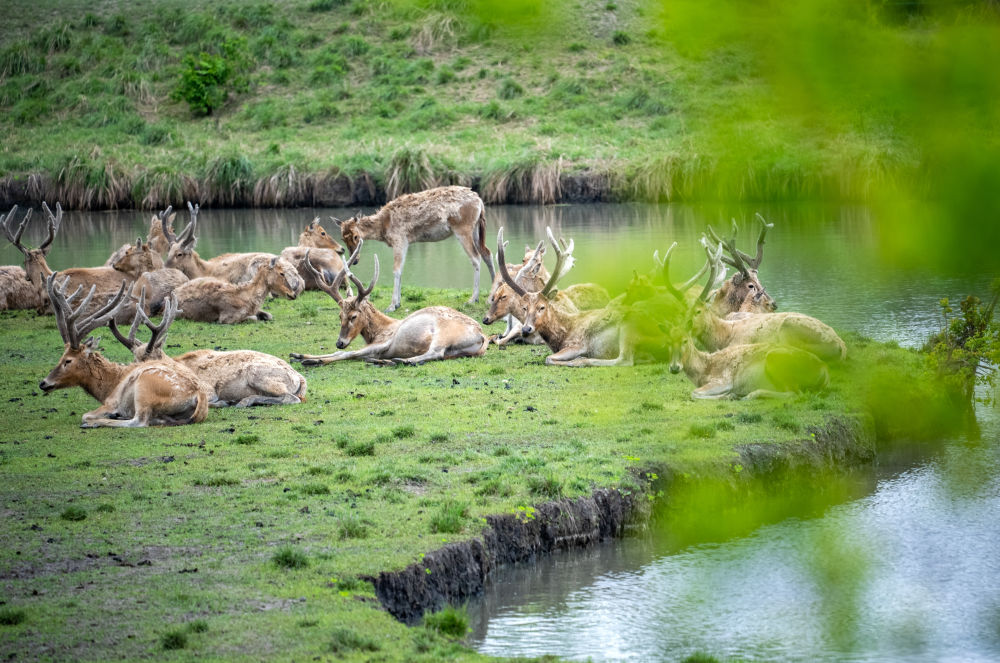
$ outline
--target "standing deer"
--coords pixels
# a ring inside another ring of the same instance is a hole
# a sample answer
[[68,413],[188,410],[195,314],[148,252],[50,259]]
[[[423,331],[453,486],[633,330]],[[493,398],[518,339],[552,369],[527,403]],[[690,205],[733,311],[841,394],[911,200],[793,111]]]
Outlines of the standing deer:
[[[47,307],[47,301],[32,283],[23,267],[17,266],[0,266],[0,310],[17,309],[33,309],[42,314]],[[8,239],[13,242],[13,234],[12,229],[17,210],[16,204],[7,215],[0,215],[0,225]],[[26,214],[25,223],[32,213],[29,207]]]
[[[171,359],[164,353],[162,348],[169,328],[178,309],[176,296],[168,297],[160,324],[155,326],[144,313],[144,293],[140,293],[140,302],[128,336],[122,335],[113,319],[109,323],[111,331],[119,341],[132,352],[136,362],[170,360],[186,367],[204,384],[211,388],[210,407],[293,404],[305,401],[306,380],[283,360],[268,354],[249,350],[227,351],[203,350],[192,351]],[[152,338],[146,343],[141,343],[135,338],[140,321],[150,329]]]
[[154,425],[177,425],[200,422],[207,414],[209,392],[188,369],[169,360],[122,365],[109,361],[97,351],[99,339],[87,336],[90,332],[110,321],[126,298],[126,287],[123,283],[114,297],[91,314],[81,319],[95,294],[96,287],[92,286],[83,301],[74,308],[73,301],[82,289],[81,285],[71,296],[66,294],[69,278],[56,285],[56,273],[47,278],[46,287],[65,346],[59,362],[38,386],[44,392],[78,386],[102,403],[101,407],[82,415],[82,427],[142,427]]
[[[300,361],[305,365],[323,365],[339,360],[360,359],[374,363],[395,363],[420,364],[427,361],[483,355],[490,341],[473,319],[453,309],[442,306],[427,307],[414,312],[401,320],[395,320],[378,311],[368,299],[378,278],[379,266],[377,256],[373,256],[374,274],[367,288],[345,267],[330,284],[318,272],[314,275],[328,295],[340,305],[341,330],[336,344],[342,351],[360,334],[368,345],[358,350],[319,355],[291,354],[292,358]],[[356,286],[358,295],[344,299],[339,292],[342,281],[349,276]],[[355,263],[364,240],[359,242],[347,264]],[[307,258],[306,264],[312,266]]]
[[367,216],[357,215],[339,224],[343,238],[348,250],[353,252],[363,239],[374,239],[384,242],[392,248],[394,256],[394,287],[389,313],[400,307],[401,276],[408,248],[411,243],[440,241],[454,234],[472,262],[474,271],[474,285],[470,303],[478,301],[481,258],[485,259],[492,281],[495,277],[491,254],[485,243],[486,223],[484,213],[484,205],[479,195],[467,187],[445,186],[400,196],[385,205],[377,213]]
[[204,322],[218,322],[222,324],[234,324],[246,321],[272,320],[271,314],[260,309],[268,293],[295,299],[302,289],[302,282],[296,270],[275,255],[272,260],[259,268],[251,281],[237,284],[211,277],[195,278],[181,285],[174,291],[181,307],[181,317]]

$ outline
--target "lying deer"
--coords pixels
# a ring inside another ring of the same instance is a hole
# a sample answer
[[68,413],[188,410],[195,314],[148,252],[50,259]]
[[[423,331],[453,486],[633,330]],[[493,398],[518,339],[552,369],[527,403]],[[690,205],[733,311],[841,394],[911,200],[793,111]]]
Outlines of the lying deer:
[[[319,355],[291,354],[292,358],[300,361],[305,365],[322,365],[339,360],[360,359],[375,363],[394,363],[420,364],[427,361],[483,355],[490,341],[473,319],[453,309],[442,306],[427,307],[414,312],[401,320],[395,320],[378,311],[368,299],[378,278],[379,266],[377,256],[373,256],[374,272],[372,280],[367,288],[345,267],[330,284],[317,271],[314,276],[328,294],[340,307],[341,330],[336,344],[342,351],[360,334],[367,345],[358,350]],[[341,282],[349,276],[356,286],[358,295],[344,299],[340,293]],[[355,264],[363,242],[359,241],[347,264]],[[307,258],[306,265],[315,270]]]
[[[319,218],[315,217],[306,227],[299,236],[298,247],[325,249],[332,250],[341,256],[345,253],[344,247],[331,236],[327,232],[319,222]],[[337,219],[330,217],[338,226],[340,223]]]
[[56,273],[46,278],[46,286],[60,332],[65,343],[65,349],[57,365],[38,386],[44,392],[78,386],[102,403],[101,407],[82,415],[82,427],[142,427],[154,425],[177,425],[200,422],[207,415],[209,392],[188,369],[169,360],[122,365],[109,361],[98,352],[98,338],[88,336],[90,332],[112,320],[127,297],[125,283],[121,285],[117,294],[91,314],[81,319],[95,295],[96,287],[92,286],[83,301],[74,308],[73,301],[82,290],[79,286],[72,295],[66,295],[69,278],[56,285]]
[[222,324],[234,324],[246,321],[272,320],[271,314],[260,309],[269,293],[294,300],[302,289],[302,282],[296,271],[276,256],[271,260],[259,269],[251,281],[237,284],[211,277],[195,278],[177,287],[175,291],[183,318],[205,322],[218,322]]
[[478,301],[481,258],[485,260],[492,280],[495,276],[491,255],[485,244],[486,223],[484,213],[484,205],[479,195],[467,187],[448,186],[400,196],[385,205],[377,213],[367,216],[357,215],[339,224],[347,249],[353,252],[362,240],[375,239],[384,242],[392,248],[394,256],[394,288],[389,313],[400,307],[401,275],[410,243],[440,241],[454,234],[472,262],[474,271],[474,285],[470,303]]
[[[268,354],[247,350],[229,351],[197,350],[181,355],[171,360],[189,369],[204,384],[211,388],[210,407],[293,404],[305,401],[306,380],[283,360]],[[143,299],[145,293],[141,293],[136,315],[127,336],[122,334],[112,318],[109,324],[112,332],[119,341],[132,352],[136,362],[168,360],[162,348],[169,328],[178,309],[176,296],[168,297],[160,324],[155,326],[144,313]],[[141,343],[135,338],[140,321],[152,332],[148,343]]]
[[[0,266],[0,310],[16,309],[20,310],[33,309],[40,313],[44,312],[48,305],[47,299],[41,296],[38,290],[31,282],[24,268],[19,266]],[[16,204],[7,215],[0,215],[0,224],[9,240],[14,236],[8,229],[13,226],[17,210]],[[28,209],[24,222],[25,224],[32,211]]]
[[[587,311],[581,311],[564,297],[557,297],[554,289],[557,282],[572,267],[572,240],[568,246],[556,243],[549,232],[550,240],[557,254],[556,265],[550,277],[541,290],[532,292],[518,285],[506,270],[499,270],[502,277],[516,298],[510,304],[512,313],[522,321],[522,335],[528,335],[537,330],[553,352],[545,360],[546,365],[571,365],[572,360],[582,357],[597,359],[608,359],[619,355],[621,312],[611,307]],[[501,227],[498,237],[498,254],[500,263],[504,265],[502,233]]]
[[[175,216],[172,212],[172,206],[152,217],[146,241],[161,259],[159,267],[163,267],[162,258],[169,247],[170,241],[167,237],[172,237],[172,223]],[[119,261],[132,244],[124,244],[112,254],[105,262],[105,266],[114,267],[115,263]]]
[[721,258],[724,262],[737,270],[729,280],[725,281],[715,294],[712,306],[721,317],[734,312],[768,313],[777,309],[775,300],[766,291],[758,276],[758,270],[762,261],[764,244],[767,231],[774,224],[768,224],[761,215],[757,213],[756,217],[762,225],[757,242],[756,254],[753,258],[739,250],[735,245],[737,227],[734,219],[732,226],[733,232],[731,239],[723,239],[709,226],[708,231],[714,241],[725,248],[728,255]]
[[[53,273],[47,264],[46,257],[62,221],[63,211],[60,204],[56,203],[56,214],[52,213],[44,201],[42,206],[48,218],[47,222],[48,234],[43,243],[36,249],[29,249],[21,243],[21,238],[31,215],[25,217],[15,232],[13,228],[13,217],[9,214],[3,228],[8,240],[24,254],[26,278],[33,284],[40,298],[47,300],[46,279]],[[91,304],[96,307],[98,301],[103,301],[114,294],[122,284],[133,280],[130,276],[111,267],[101,267],[88,268],[72,268],[61,271],[63,278],[69,278],[71,287],[82,286],[85,290],[95,286],[97,299]]]

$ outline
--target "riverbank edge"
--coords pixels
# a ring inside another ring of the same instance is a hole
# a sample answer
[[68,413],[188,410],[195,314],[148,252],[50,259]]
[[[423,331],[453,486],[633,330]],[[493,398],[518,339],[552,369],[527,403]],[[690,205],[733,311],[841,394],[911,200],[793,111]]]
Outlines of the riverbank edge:
[[[448,604],[458,604],[482,592],[492,571],[509,564],[534,563],[538,558],[559,551],[582,548],[644,530],[655,508],[669,499],[669,487],[677,479],[668,462],[655,462],[633,473],[637,481],[628,487],[598,488],[588,497],[548,501],[523,512],[486,516],[487,525],[479,537],[443,547],[425,554],[422,560],[397,571],[386,571],[371,579],[382,607],[398,620],[408,624],[418,624],[424,613],[439,610]],[[706,466],[694,481],[726,479],[736,495],[739,485],[754,479],[777,479],[796,471],[846,470],[874,462],[878,456],[873,418],[862,413],[831,416],[823,426],[806,428],[802,439],[784,443],[752,443],[738,446],[733,462],[741,467],[737,478],[719,475],[720,465]]]

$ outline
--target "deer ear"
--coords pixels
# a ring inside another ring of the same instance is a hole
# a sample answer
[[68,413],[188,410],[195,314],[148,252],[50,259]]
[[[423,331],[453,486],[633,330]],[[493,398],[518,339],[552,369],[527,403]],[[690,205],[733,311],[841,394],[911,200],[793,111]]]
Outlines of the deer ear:
[[274,268],[277,264],[279,257],[280,256],[277,256],[270,260],[270,267]]
[[97,350],[99,346],[100,340],[99,336],[92,336],[87,338],[83,345],[87,353],[92,352]]
[[338,219],[334,217],[330,217],[333,222],[339,227],[343,224],[343,221]]
[[743,282],[744,278],[742,272],[738,272],[734,274],[733,279],[733,284],[735,285],[739,285]]

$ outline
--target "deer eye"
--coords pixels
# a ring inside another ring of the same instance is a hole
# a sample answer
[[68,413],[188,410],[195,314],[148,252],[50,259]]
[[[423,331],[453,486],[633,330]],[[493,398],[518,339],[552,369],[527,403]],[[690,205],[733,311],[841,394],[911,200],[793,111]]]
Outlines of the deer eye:
[[546,307],[542,306],[537,309],[540,311],[542,311],[546,309],[544,308]]
[[65,365],[69,365],[72,361],[71,359],[67,359],[63,362],[64,364]]
[[747,284],[748,289],[752,290],[756,288],[755,287],[754,284],[750,283]]

